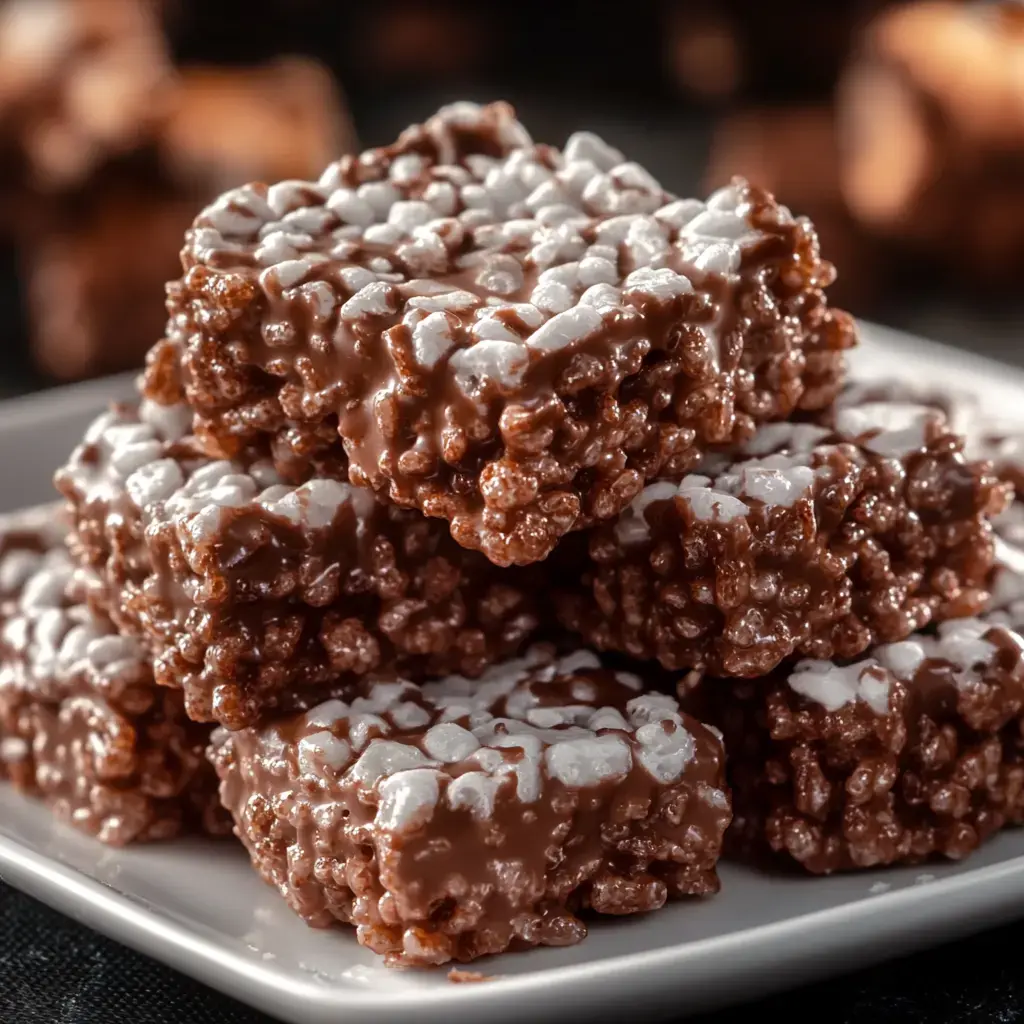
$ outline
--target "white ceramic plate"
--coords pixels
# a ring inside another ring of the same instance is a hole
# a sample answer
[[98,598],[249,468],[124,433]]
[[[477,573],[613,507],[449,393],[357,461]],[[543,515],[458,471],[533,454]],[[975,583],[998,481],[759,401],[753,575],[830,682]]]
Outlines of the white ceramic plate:
[[[446,1024],[453,1020],[563,1020],[568,1012],[603,1019],[641,1011],[647,1020],[742,1000],[860,966],[1024,915],[1024,830],[1004,833],[963,865],[942,864],[821,879],[766,876],[733,865],[722,866],[722,893],[707,901],[675,904],[647,917],[597,922],[581,946],[509,955],[474,965],[493,979],[479,984],[451,984],[445,972],[386,970],[344,930],[309,930],[251,870],[240,846],[192,841],[114,852],[52,822],[43,809],[0,786],[0,876],[63,912],[206,983],[294,1024],[416,1022]],[[49,477],[106,399],[129,394],[130,378],[118,378],[0,405],[0,478],[10,483],[0,495],[0,511],[36,503],[50,498]],[[866,324],[863,349],[853,358],[857,376],[941,384],[983,395],[987,414],[1024,421],[1024,372]]]

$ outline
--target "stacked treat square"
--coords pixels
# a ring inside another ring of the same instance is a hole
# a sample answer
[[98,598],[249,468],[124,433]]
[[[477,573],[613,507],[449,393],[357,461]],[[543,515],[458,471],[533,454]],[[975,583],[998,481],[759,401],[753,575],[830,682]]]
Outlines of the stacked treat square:
[[990,834],[1024,815],[1022,611],[1024,592],[1013,569],[1012,440],[976,436],[969,456],[942,398],[847,385],[843,353],[856,343],[853,323],[823,298],[835,272],[819,255],[814,228],[742,180],[702,201],[680,200],[594,135],[577,133],[562,150],[534,143],[508,106],[455,103],[390,145],[336,162],[318,180],[238,187],[201,212],[185,241],[182,278],[168,287],[169,329],[150,354],[137,402],[105,411],[56,477],[65,505],[11,518],[0,549],[2,766],[16,784],[40,794],[60,816],[112,843],[234,829],[260,873],[310,925],[345,924],[391,964],[424,965],[582,939],[589,916],[653,911],[673,898],[715,893],[719,854],[798,865],[813,873],[967,854]]

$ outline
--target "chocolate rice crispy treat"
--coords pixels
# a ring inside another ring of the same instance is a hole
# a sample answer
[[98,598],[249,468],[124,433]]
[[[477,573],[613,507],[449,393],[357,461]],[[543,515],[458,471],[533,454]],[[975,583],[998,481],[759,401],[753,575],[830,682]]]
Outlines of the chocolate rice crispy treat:
[[338,160],[316,181],[247,186],[226,193],[199,215],[185,242],[182,279],[169,287],[169,338],[153,358],[148,396],[159,398],[169,363],[181,362],[199,437],[211,455],[232,457],[259,436],[270,437],[278,469],[291,480],[307,479],[311,467],[387,493],[392,501],[450,521],[453,538],[503,566],[541,561],[565,532],[618,514],[652,477],[684,473],[709,444],[746,440],[758,423],[825,406],[841,386],[844,350],[855,344],[852,320],[828,307],[822,294],[835,272],[819,255],[814,227],[739,179],[704,202],[674,198],[640,167],[590,133],[572,135],[563,151],[533,143],[508,106],[458,103],[404,132],[395,145]]
[[936,635],[919,634],[899,643],[882,646],[850,664],[806,660],[762,680],[704,683],[691,698],[694,709],[722,729],[729,754],[729,774],[736,814],[727,843],[731,853],[759,859],[766,852],[815,874],[923,860],[936,855],[962,859],[995,831],[1024,817],[1024,765],[1020,760],[1021,722],[1024,711],[1024,638],[1004,626],[973,618],[943,622]]
[[419,688],[394,677],[364,681],[348,696],[258,730],[216,731],[209,754],[221,779],[221,796],[258,871],[310,925],[353,924],[359,941],[395,964],[434,965],[539,945],[568,946],[585,937],[584,912],[619,915],[656,910],[670,898],[717,892],[716,860],[731,813],[719,736],[679,710],[673,697],[644,692],[637,676],[605,670],[589,651],[554,660],[553,653],[535,648],[524,659],[495,666],[479,681],[453,677]]
[[855,657],[874,643],[900,640],[934,620],[977,614],[984,608],[994,548],[989,517],[1002,511],[1010,494],[985,462],[969,462],[937,409],[896,402],[868,402],[834,411],[830,428],[809,423],[768,424],[736,456],[712,456],[679,483],[662,481],[646,487],[617,521],[594,528],[579,559],[582,582],[555,597],[561,622],[596,647],[659,660],[667,669],[694,668],[718,675],[753,677],[769,672],[792,653],[822,659]]
[[377,502],[370,491],[322,478],[297,487],[283,484],[269,463],[215,460],[201,454],[187,432],[189,408],[160,406],[146,400],[138,408],[115,407],[97,419],[56,479],[74,514],[71,547],[90,584],[92,600],[126,630],[146,639],[154,655],[157,681],[184,690],[186,710],[193,719],[239,728],[255,724],[259,715],[327,699],[330,687],[396,661],[415,674],[479,673],[491,662],[514,653],[537,625],[531,569],[499,571],[481,555],[454,544],[445,525],[407,510]]
[[216,796],[216,779],[203,755],[210,729],[187,720],[179,693],[156,686],[145,651],[136,639],[119,636],[110,623],[77,600],[72,583],[73,566],[56,529],[60,508],[47,507],[29,518],[6,518],[0,529],[0,775],[27,792],[42,798],[58,818],[111,845],[169,838],[184,830],[227,832],[228,824]]

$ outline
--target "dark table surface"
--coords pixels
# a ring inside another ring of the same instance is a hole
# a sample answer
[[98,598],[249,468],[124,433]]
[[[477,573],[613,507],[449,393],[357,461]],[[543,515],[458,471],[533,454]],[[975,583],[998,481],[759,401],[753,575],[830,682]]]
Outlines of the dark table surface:
[[[78,925],[0,882],[0,1024],[270,1024],[268,1018]],[[815,986],[697,1019],[703,1024],[726,1024],[782,1013],[789,1021],[822,1020],[839,1024],[881,1024],[904,1021],[919,1024],[993,1024],[1024,1019],[1024,926],[1023,922]],[[706,143],[706,129],[690,120],[659,114],[640,125],[633,113],[602,103],[599,116],[582,116],[574,102],[527,94],[513,96],[522,117],[538,138],[557,140],[583,125],[598,131],[652,170],[668,188],[685,192],[696,183]],[[1018,365],[1024,365],[1024,346],[1020,344],[1024,305],[973,305],[924,293],[893,302],[875,315],[888,324]],[[365,143],[377,144],[448,97],[418,97],[413,104],[408,97],[376,101],[372,110],[354,110]],[[48,383],[32,372],[22,341],[10,337],[0,365],[0,397],[36,390]],[[0,313],[7,325],[17,325],[14,283],[0,253]]]
[[[0,1020],[5,1024],[274,1024],[269,1018],[75,924],[36,901],[8,887],[0,885]],[[789,1023],[816,1020],[828,1024],[887,1024],[892,1021],[919,1024],[994,1024],[1024,1019],[1023,924],[999,929],[884,965],[751,1004],[692,1019],[693,1024],[738,1024],[782,1015]]]

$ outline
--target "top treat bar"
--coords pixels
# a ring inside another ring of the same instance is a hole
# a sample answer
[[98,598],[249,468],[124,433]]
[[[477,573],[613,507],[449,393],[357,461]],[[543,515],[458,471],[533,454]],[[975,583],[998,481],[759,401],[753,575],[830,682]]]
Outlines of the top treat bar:
[[851,318],[829,309],[822,294],[835,272],[820,256],[814,228],[739,179],[704,201],[676,199],[639,166],[588,132],[572,135],[563,151],[533,142],[508,105],[458,103],[404,132],[394,145],[338,160],[315,182],[246,185],[225,194],[200,214],[185,241],[182,280],[169,286],[169,337],[152,355],[146,388],[159,400],[168,374],[182,371],[198,434],[212,456],[231,456],[267,436],[279,471],[298,480],[315,468],[388,493],[392,501],[450,521],[454,539],[504,566],[543,559],[567,531],[618,514],[653,476],[685,473],[709,444],[743,441],[758,423],[826,406],[842,385],[843,351],[855,344]]

